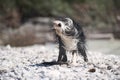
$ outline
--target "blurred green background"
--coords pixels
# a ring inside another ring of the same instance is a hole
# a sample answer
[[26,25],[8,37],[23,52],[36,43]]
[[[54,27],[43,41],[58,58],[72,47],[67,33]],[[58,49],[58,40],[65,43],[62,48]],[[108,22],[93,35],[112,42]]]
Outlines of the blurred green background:
[[61,17],[70,17],[74,19],[79,22],[83,26],[87,39],[108,39],[106,40],[120,39],[120,0],[0,0],[0,45],[7,45],[9,44],[13,46],[23,46],[35,44],[43,44],[47,42],[55,42],[55,39],[53,31],[51,29],[51,22],[54,18]]

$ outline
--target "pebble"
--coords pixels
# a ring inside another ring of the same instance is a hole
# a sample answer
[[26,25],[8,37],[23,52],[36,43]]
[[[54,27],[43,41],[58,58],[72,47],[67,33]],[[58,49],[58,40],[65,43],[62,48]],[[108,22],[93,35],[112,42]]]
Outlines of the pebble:
[[5,47],[0,48],[0,80],[57,80],[61,79],[66,80],[92,80],[90,79],[99,80],[119,80],[120,78],[120,56],[118,56],[106,55],[99,52],[93,52],[89,51],[89,61],[91,62],[85,63],[82,59],[81,61],[81,56],[78,60],[79,65],[77,66],[72,66],[68,68],[67,66],[57,65],[45,66],[41,64],[41,62],[46,61],[50,61],[57,60],[58,53],[58,49],[57,48],[52,46],[52,47],[45,45],[30,46],[26,47],[13,48],[9,45],[8,45]]

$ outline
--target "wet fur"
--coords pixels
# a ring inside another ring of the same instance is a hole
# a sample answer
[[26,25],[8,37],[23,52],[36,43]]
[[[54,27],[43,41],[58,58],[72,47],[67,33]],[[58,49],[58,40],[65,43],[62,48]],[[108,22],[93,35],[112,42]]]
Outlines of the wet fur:
[[[78,54],[83,56],[84,60],[84,61],[88,61],[86,53],[86,49],[85,44],[86,40],[85,42],[85,36],[81,26],[77,23],[74,21],[73,22],[74,29],[72,30],[74,31],[68,32],[69,34],[68,36],[67,34],[68,38],[72,38],[71,39],[67,39],[66,35],[64,40],[63,38],[64,36],[65,35],[60,36],[61,34],[62,33],[56,34],[57,36],[58,41],[59,45],[59,51],[58,62],[67,62],[67,58],[66,51],[68,51],[72,52],[72,56],[73,55],[76,53],[78,53]],[[76,49],[71,50],[73,49],[70,50],[66,48],[66,44],[65,43],[70,41],[65,41],[67,42],[63,41],[66,39],[67,40],[71,40],[71,43],[73,40],[73,44],[74,43],[73,39],[77,40],[75,41],[76,43],[75,42],[76,46]]]

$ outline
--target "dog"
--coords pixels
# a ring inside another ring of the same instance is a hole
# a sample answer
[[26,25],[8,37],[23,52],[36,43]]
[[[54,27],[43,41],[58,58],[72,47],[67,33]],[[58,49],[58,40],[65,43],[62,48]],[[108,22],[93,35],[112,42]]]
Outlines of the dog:
[[61,19],[57,19],[53,21],[53,27],[55,31],[58,41],[59,45],[59,53],[57,62],[62,63],[68,62],[67,61],[67,57],[66,52],[68,52],[72,54],[72,56],[71,63],[76,64],[76,58],[77,54],[82,55],[85,62],[89,61],[88,60],[86,53],[86,49],[85,44],[86,42],[84,33],[82,27],[76,22],[70,18],[59,18]]

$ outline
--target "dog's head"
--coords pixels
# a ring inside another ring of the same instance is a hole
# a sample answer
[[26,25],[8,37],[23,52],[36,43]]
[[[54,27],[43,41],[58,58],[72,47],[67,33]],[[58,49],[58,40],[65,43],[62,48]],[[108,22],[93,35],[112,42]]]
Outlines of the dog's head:
[[75,29],[73,24],[73,20],[69,18],[63,18],[61,19],[60,19],[53,21],[54,27],[55,30],[58,35],[61,34],[69,36],[70,35],[74,35],[75,33]]

